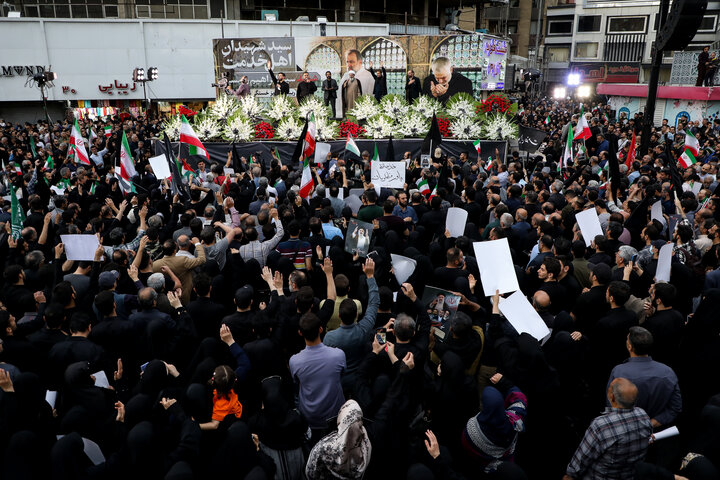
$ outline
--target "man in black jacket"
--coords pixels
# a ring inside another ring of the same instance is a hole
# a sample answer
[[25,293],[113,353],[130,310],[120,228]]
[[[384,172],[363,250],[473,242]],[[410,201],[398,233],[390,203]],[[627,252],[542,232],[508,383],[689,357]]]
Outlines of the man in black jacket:
[[305,97],[312,96],[317,89],[317,87],[314,82],[310,80],[308,71],[302,74],[302,81],[298,83],[297,90],[297,100],[299,105]]
[[421,80],[415,76],[413,70],[409,70],[407,76],[405,88],[406,94],[405,94],[407,103],[411,103],[420,96],[422,86],[421,85]]
[[330,70],[325,72],[326,79],[322,83],[324,102],[325,106],[330,105],[332,109],[333,117],[336,117],[336,102],[338,86],[337,82],[333,79]]
[[289,95],[289,84],[285,80],[285,73],[279,72],[277,78],[272,70],[270,60],[267,64],[267,69],[270,75],[274,88],[273,95]]
[[373,91],[373,93],[377,101],[380,101],[387,93],[387,86],[386,71],[382,62],[381,63],[381,69],[377,70],[373,70],[373,63],[369,62],[370,67],[369,71],[375,81]]
[[473,86],[471,80],[464,76],[460,73],[455,71],[449,59],[445,57],[438,57],[431,64],[432,73],[426,77],[423,83],[423,93],[430,96],[434,97],[444,105],[451,97],[457,93],[463,92],[472,95],[473,93]]

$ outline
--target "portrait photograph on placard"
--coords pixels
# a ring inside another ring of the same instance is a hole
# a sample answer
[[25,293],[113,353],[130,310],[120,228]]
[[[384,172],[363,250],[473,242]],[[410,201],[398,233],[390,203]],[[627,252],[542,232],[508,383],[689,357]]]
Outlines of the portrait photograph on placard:
[[457,312],[460,301],[460,296],[446,290],[435,287],[426,286],[421,301],[434,325],[443,325],[453,318]]
[[366,257],[370,248],[373,231],[373,224],[352,219],[349,223],[346,238],[345,247],[345,251],[354,255],[356,254],[361,257]]

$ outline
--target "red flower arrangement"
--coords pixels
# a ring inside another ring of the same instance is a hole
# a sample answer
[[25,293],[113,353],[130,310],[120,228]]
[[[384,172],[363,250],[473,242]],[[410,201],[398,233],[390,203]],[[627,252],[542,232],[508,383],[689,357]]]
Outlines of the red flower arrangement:
[[357,138],[366,132],[365,128],[354,122],[348,120],[341,122],[339,126],[340,138],[347,138],[348,134],[354,138]]
[[506,96],[497,94],[491,94],[485,101],[478,104],[476,108],[476,112],[479,113],[483,112],[487,113],[492,112],[496,110],[502,113],[506,113],[510,108],[512,103]]
[[255,126],[255,134],[256,138],[260,138],[271,139],[274,137],[274,129],[272,125],[265,121],[259,123],[259,124]]
[[447,118],[439,116],[437,116],[437,120],[439,129],[440,132],[443,137],[450,137],[451,133],[450,132],[450,122]]

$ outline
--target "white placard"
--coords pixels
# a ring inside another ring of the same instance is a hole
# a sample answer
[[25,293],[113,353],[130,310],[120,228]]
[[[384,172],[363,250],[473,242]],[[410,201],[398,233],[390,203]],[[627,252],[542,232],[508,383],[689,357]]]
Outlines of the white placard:
[[481,278],[484,293],[486,297],[493,296],[498,289],[501,294],[518,291],[519,287],[511,254],[507,238],[497,240],[480,242],[473,242],[474,250]]
[[594,207],[592,208],[576,214],[576,220],[583,236],[586,246],[590,246],[596,235],[604,235],[602,229],[597,213]]
[[398,284],[404,284],[413,273],[416,267],[417,263],[415,260],[407,257],[395,254],[391,254],[391,261],[395,277],[396,277]]
[[467,211],[461,208],[453,207],[448,209],[446,220],[446,229],[450,231],[450,236],[456,238],[464,235],[468,215]]
[[500,298],[499,304],[499,308],[501,312],[518,333],[526,332],[535,338],[540,341],[550,334],[550,331],[545,323],[521,291],[517,291],[507,298]]
[[235,172],[233,168],[227,167],[223,167],[223,171],[224,175],[229,176],[231,176],[235,175]]
[[654,441],[658,441],[670,437],[679,435],[679,431],[677,426],[673,426],[653,434]]
[[316,163],[323,163],[327,161],[327,156],[330,152],[332,146],[328,143],[324,143],[318,142],[315,144],[314,161]]
[[393,188],[403,188],[405,183],[405,175],[406,171],[404,162],[393,162],[373,161],[371,165],[371,181],[376,188],[382,187]]
[[46,393],[45,397],[45,401],[54,409],[56,404],[57,395],[57,391],[53,391],[47,390]]
[[663,217],[662,210],[662,203],[661,201],[657,201],[652,205],[651,210],[651,220],[656,220],[660,222],[664,225],[666,224],[665,218]]
[[106,460],[98,444],[93,441],[83,437],[82,439],[84,447],[83,450],[86,455],[94,465],[98,465],[104,463]]
[[61,241],[63,244],[67,259],[67,260],[90,261],[94,261],[95,252],[99,245],[99,241],[97,235],[87,234],[69,234],[67,235],[61,235]]
[[658,261],[655,278],[656,282],[669,282],[671,273],[671,266],[673,247],[672,242],[667,244],[663,245],[659,252]]
[[110,385],[107,377],[104,371],[100,370],[100,371],[96,372],[91,375],[95,377],[95,381],[94,386],[109,389]]
[[362,201],[361,200],[358,196],[354,195],[351,195],[344,199],[345,205],[349,206],[351,209],[353,214],[357,215],[357,214],[359,210],[362,205]]
[[[343,200],[344,198],[344,189],[341,185],[338,189],[338,199]],[[330,191],[330,188],[326,186],[325,191],[325,198],[331,199]]]
[[163,179],[170,178],[171,174],[168,162],[166,157],[164,154],[149,158],[149,162],[157,179]]

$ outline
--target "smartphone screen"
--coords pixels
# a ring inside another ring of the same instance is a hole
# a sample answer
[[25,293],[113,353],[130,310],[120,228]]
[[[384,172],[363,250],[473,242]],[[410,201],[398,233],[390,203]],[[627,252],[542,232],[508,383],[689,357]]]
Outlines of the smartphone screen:
[[384,345],[386,342],[386,333],[384,329],[380,329],[376,334],[376,336],[377,340],[380,345]]

